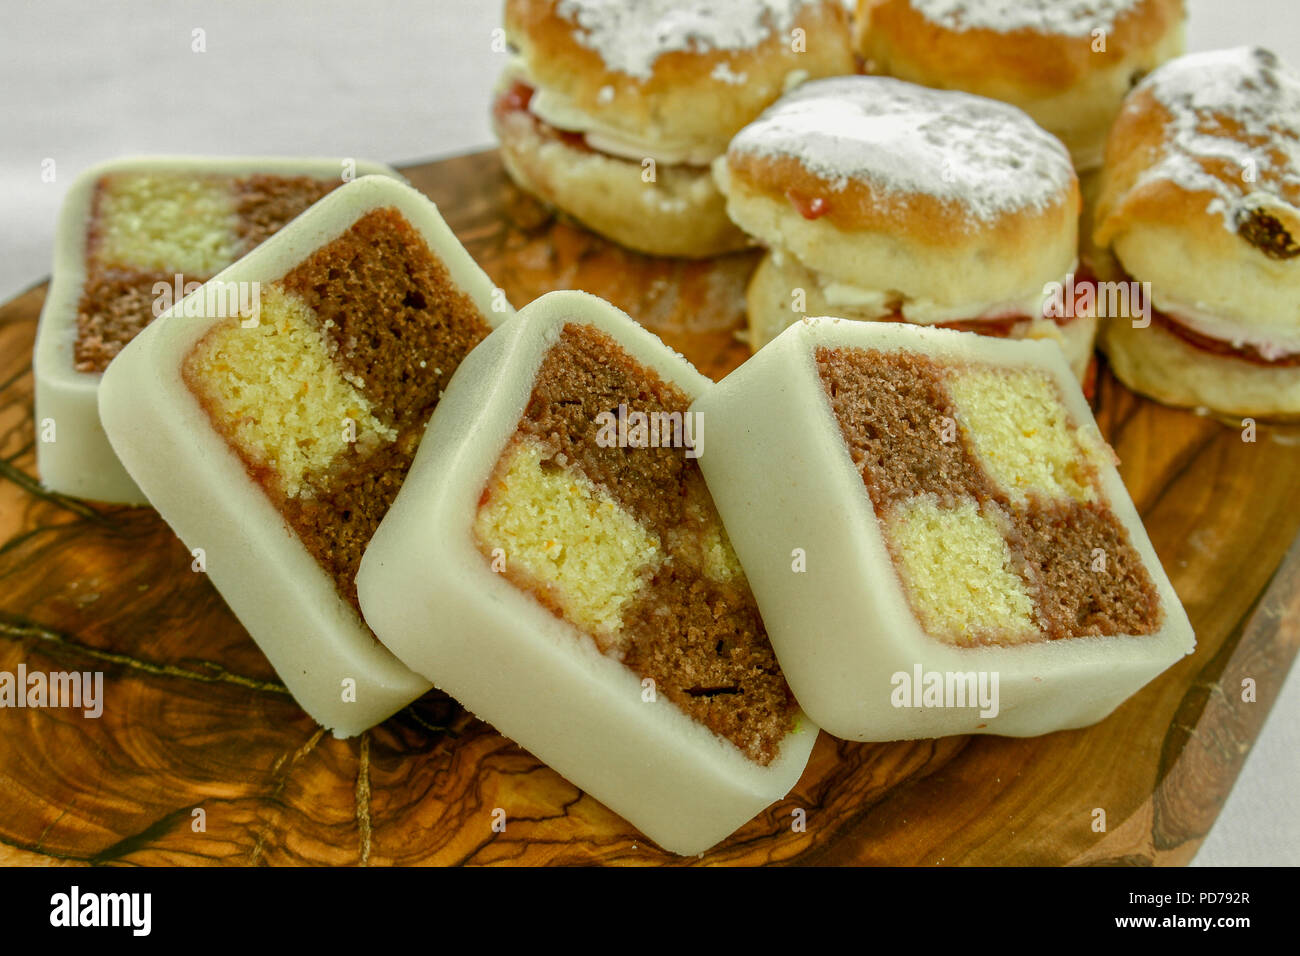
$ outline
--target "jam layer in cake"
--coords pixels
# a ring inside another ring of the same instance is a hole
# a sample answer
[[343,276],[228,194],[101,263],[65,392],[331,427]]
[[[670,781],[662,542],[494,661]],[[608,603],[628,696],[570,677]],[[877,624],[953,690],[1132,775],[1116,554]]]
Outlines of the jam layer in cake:
[[251,250],[337,186],[342,179],[256,174],[242,177],[168,172],[105,174],[96,184],[85,255],[86,278],[78,308],[78,329],[74,357],[77,372],[102,372],[117,353],[154,318],[157,282],[173,290],[178,274],[182,283],[203,282]]
[[1155,633],[1161,624],[1157,593],[1123,526],[1104,500],[1093,462],[1102,449],[1072,422],[1053,381],[1041,370],[972,365],[943,365],[921,355],[847,347],[819,348],[816,355],[821,381],[853,461],[866,486],[895,567],[918,621],[932,637],[957,645],[1000,645],[1091,636]]
[[[690,401],[681,390],[632,358],[610,335],[591,326],[569,323],[545,356],[517,430],[484,491],[474,525],[477,546],[490,561],[502,562],[508,579],[593,638],[602,652],[617,658],[687,714],[764,766],[774,758],[781,740],[792,728],[795,707],[752,597],[695,460],[687,456],[682,425]],[[610,421],[625,415],[630,448],[611,441]],[[634,430],[639,419],[666,423],[644,443]]]
[[491,330],[475,304],[459,289],[410,224],[393,208],[368,212],[341,236],[323,246],[278,281],[262,288],[256,324],[246,328],[239,318],[216,324],[186,356],[182,370],[186,385],[321,567],[333,577],[340,595],[359,610],[354,579],[364,549],[400,487],[427,422],[459,362]]

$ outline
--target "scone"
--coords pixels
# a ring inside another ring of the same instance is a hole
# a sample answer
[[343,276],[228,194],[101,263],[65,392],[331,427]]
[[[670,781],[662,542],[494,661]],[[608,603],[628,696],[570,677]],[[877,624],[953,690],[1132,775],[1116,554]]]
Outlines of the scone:
[[732,220],[770,249],[751,281],[747,297],[751,347],[756,350],[806,314],[955,328],[1003,338],[1048,338],[1060,344],[1077,376],[1084,377],[1092,357],[1095,318],[1068,308],[1050,317],[1043,313],[1053,285],[1068,285],[1076,263],[1080,202],[1077,178],[1062,144],[1013,106],[968,94],[933,90],[889,78],[855,76],[813,81],[782,98],[736,136],[714,170]]
[[1129,386],[1169,405],[1206,409],[1221,416],[1251,416],[1282,420],[1300,418],[1300,78],[1266,49],[1238,48],[1181,57],[1154,72],[1132,92],[1110,137],[1096,216],[1095,242],[1110,251],[1128,276],[1149,290],[1150,315],[1106,321],[1102,341],[1115,374]]
[[856,46],[870,69],[931,87],[961,90],[1013,103],[1065,142],[1080,171],[1100,165],[1107,132],[1127,92],[1146,72],[1182,52],[1185,14],[1183,0],[1014,0],[858,0],[855,28]]
[[729,220],[709,173],[709,163],[724,151],[731,136],[789,88],[804,79],[852,72],[855,68],[846,11],[838,0],[731,0],[700,6],[665,0],[507,0],[505,14],[507,38],[514,52],[493,105],[493,119],[506,169],[518,185],[602,235],[629,248],[654,255],[704,257],[743,248],[748,240]]

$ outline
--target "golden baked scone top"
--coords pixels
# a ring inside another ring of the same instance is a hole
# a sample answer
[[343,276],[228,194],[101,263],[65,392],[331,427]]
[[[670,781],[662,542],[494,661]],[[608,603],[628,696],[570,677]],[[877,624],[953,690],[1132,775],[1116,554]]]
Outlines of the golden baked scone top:
[[730,136],[799,79],[849,73],[855,69],[847,12],[841,0],[722,0],[699,7],[666,0],[506,0],[506,34],[524,71],[536,85],[557,94],[601,125],[644,138],[715,144],[720,154]]
[[1268,50],[1242,47],[1184,56],[1161,67],[1139,84],[1129,96],[1108,140],[1105,172],[1097,209],[1095,240],[1105,246],[1136,224],[1171,227],[1193,232],[1201,242],[1229,254],[1242,254],[1242,241],[1270,260],[1282,261],[1300,254],[1300,77]]
[[1015,106],[963,93],[928,89],[889,78],[860,76],[829,79],[807,84],[779,101],[732,139],[726,158],[728,176],[773,197],[824,203],[826,208],[812,212],[847,230],[893,226],[919,235],[932,231],[937,241],[950,232],[993,232],[1064,209],[1075,215],[1079,204],[1077,179],[1064,146]]
[[[859,0],[855,28],[857,49],[869,60],[886,61],[897,55],[963,86],[971,82],[982,88],[995,78],[1017,84],[1022,93],[1053,91],[1075,84],[1082,77],[1153,46],[1184,22],[1184,0],[1086,0],[1074,3],[1057,0]],[[1095,49],[1100,35],[1105,37],[1104,54]]]

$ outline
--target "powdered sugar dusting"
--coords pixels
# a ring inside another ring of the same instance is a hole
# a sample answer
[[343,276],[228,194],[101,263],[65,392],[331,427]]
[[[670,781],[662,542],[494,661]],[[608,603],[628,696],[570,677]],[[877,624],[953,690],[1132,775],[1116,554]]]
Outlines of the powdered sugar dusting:
[[711,74],[711,78],[720,82],[727,83],[733,85],[744,85],[748,79],[747,73],[733,71],[728,63],[724,61],[719,61]]
[[958,204],[970,218],[988,222],[1014,211],[1046,208],[1057,202],[1075,177],[1069,156],[1063,145],[1014,106],[963,93],[934,90],[883,77],[854,76],[812,81],[781,99],[733,139],[728,153],[791,157],[841,191],[851,180],[863,180],[889,194],[929,195]]
[[1235,232],[1249,211],[1280,201],[1293,204],[1300,191],[1300,78],[1272,53],[1260,48],[1241,47],[1184,56],[1155,70],[1133,92],[1148,90],[1173,118],[1166,128],[1164,157],[1144,173],[1139,183],[1157,179],[1170,181],[1189,191],[1206,191],[1213,194],[1207,209],[1222,216],[1226,228]]
[[985,29],[1003,33],[1025,30],[1067,36],[1089,36],[1096,30],[1111,32],[1122,15],[1139,6],[1144,0],[910,0],[911,6],[930,21],[951,30],[961,32],[972,29]]
[[675,0],[559,0],[557,14],[578,26],[578,42],[598,52],[608,69],[649,80],[655,61],[664,53],[684,51],[695,52],[752,49],[774,33],[789,30],[799,9],[813,0],[709,0],[690,4]]

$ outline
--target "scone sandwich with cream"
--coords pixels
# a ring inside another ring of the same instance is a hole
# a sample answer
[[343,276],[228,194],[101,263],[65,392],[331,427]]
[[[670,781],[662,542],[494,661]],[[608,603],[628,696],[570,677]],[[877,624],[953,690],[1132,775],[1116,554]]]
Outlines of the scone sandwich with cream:
[[493,106],[493,119],[506,169],[516,184],[603,236],[632,249],[658,256],[705,257],[745,247],[748,238],[729,221],[708,164],[725,150],[732,135],[790,88],[805,79],[854,72],[847,13],[839,0],[727,0],[703,5],[661,0],[508,0],[505,9],[505,34],[513,52]]
[[732,220],[770,249],[752,279],[747,296],[751,347],[756,350],[803,316],[824,315],[952,328],[1005,338],[1044,338],[1058,342],[1076,375],[1083,378],[1092,358],[1095,321],[1089,310],[1051,309],[1052,304],[1073,305],[1058,293],[1074,281],[1080,199],[1077,178],[1063,145],[1014,106],[968,94],[933,90],[885,77],[851,76],[811,82],[788,94],[737,134],[714,170]]

